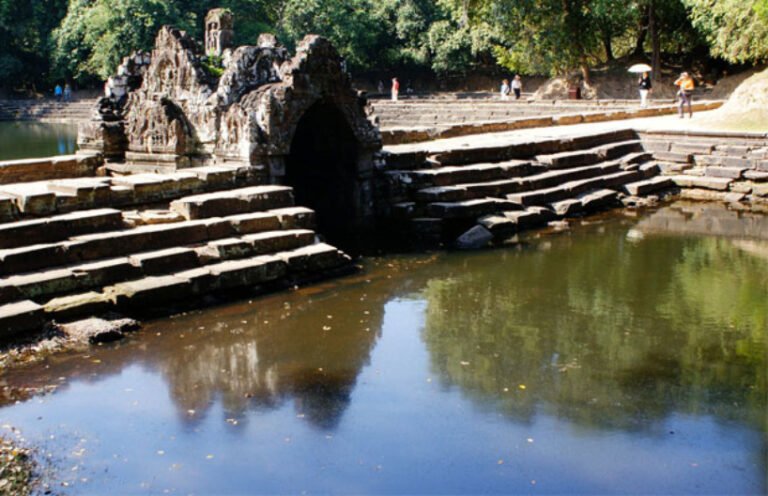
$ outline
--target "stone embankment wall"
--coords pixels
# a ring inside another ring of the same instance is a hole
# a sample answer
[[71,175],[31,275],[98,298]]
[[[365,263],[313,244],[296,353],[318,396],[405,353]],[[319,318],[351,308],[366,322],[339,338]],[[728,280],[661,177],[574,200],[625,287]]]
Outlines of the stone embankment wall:
[[40,158],[14,160],[0,161],[0,185],[8,184],[51,180],[57,179],[95,176],[98,168],[103,164],[103,159],[100,154],[92,153],[75,154]]
[[755,133],[675,132],[650,132],[641,134],[644,148],[652,153],[665,175],[682,189],[681,196],[687,199],[724,201],[736,207],[748,205],[755,210],[768,211],[768,134]]
[[0,121],[38,121],[42,122],[76,124],[90,120],[96,99],[85,99],[68,102],[60,102],[53,100],[0,100]]
[[[563,125],[622,120],[674,114],[678,111],[672,102],[658,102],[650,108],[639,108],[636,101],[604,100],[589,102],[561,100],[551,101],[532,100],[526,101],[456,101],[417,101],[397,102],[377,101],[372,104],[372,112],[381,127],[382,139],[385,145],[422,142],[437,139],[476,134]],[[723,103],[719,101],[695,102],[693,110],[700,111],[718,109]]]

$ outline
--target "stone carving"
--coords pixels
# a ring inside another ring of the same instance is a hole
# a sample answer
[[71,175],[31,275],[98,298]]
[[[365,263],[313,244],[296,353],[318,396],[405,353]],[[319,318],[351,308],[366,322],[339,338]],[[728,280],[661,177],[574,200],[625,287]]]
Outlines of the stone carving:
[[106,158],[115,159],[123,159],[128,142],[125,130],[124,120],[129,93],[141,87],[145,73],[151,61],[151,55],[138,50],[129,56],[124,58],[115,75],[110,77],[105,84],[103,97],[98,100],[90,121],[83,123],[79,126],[78,144],[81,150],[94,150],[102,152]]
[[[355,162],[351,176],[356,180],[354,198],[367,211],[371,210],[371,186],[374,157],[381,149],[381,137],[377,128],[368,118],[365,98],[353,89],[341,58],[329,41],[316,35],[307,35],[292,58],[270,33],[259,36],[257,45],[231,48],[233,18],[229,11],[218,9],[210,12],[206,19],[205,49],[184,32],[166,25],[158,33],[151,56],[141,54],[121,68],[109,84],[112,95],[100,104],[98,113],[88,129],[81,130],[81,143],[116,158],[125,157],[126,162],[140,170],[148,164],[167,169],[222,162],[235,162],[252,166],[264,176],[264,182],[280,183],[285,180],[286,164],[299,123],[311,109],[324,109],[342,117],[332,125],[347,128],[338,135],[352,136],[354,152],[346,153]],[[108,126],[125,131],[115,133],[120,139],[103,139]]]
[[207,14],[205,22],[206,23],[205,40],[205,51],[206,55],[222,56],[225,50],[232,47],[234,38],[233,21],[233,17],[231,12],[225,9],[213,9]]

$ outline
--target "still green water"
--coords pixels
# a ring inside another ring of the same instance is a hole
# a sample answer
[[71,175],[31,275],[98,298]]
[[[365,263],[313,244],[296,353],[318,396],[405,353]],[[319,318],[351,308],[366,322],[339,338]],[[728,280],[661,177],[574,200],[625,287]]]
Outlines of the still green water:
[[[686,210],[665,209],[641,219],[606,217],[561,234],[531,238],[524,244],[491,251],[384,257],[364,260],[364,270],[355,276],[286,293],[156,321],[124,343],[53,358],[29,371],[8,371],[1,380],[9,386],[60,384],[53,394],[0,408],[0,423],[14,425],[51,460],[63,494],[477,494],[481,493],[676,494],[765,494],[768,451],[767,427],[768,235],[763,218],[718,211],[717,227],[702,232]],[[725,236],[730,228],[742,233],[738,240]]]
[[10,160],[71,154],[76,152],[77,126],[69,124],[54,124],[34,122],[0,122],[0,160]]

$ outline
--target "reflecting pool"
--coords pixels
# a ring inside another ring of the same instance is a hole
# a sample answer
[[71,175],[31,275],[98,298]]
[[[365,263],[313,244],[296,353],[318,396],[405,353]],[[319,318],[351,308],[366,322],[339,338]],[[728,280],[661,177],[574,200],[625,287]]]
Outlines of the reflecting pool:
[[[390,256],[364,260],[364,270],[355,276],[293,291],[153,322],[127,342],[54,358],[29,370],[8,371],[1,380],[6,386],[58,384],[56,393],[0,408],[0,424],[14,425],[52,461],[63,494],[97,494],[412,493],[766,494],[767,447],[768,243],[759,230],[733,238],[684,227],[700,218],[701,208],[676,205],[637,219],[609,215],[556,235],[534,236],[518,246],[483,252]],[[766,222],[764,218],[717,209],[718,225]]]
[[0,160],[9,160],[71,154],[77,150],[77,126],[69,124],[57,124],[33,122],[0,122]]

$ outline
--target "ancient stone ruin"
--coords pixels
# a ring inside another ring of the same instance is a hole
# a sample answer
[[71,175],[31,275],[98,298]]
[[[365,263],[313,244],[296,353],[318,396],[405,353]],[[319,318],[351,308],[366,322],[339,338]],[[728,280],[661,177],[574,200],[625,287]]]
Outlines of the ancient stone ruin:
[[321,36],[309,35],[302,40],[293,57],[269,34],[260,35],[257,45],[233,48],[233,16],[228,10],[215,9],[206,16],[205,48],[183,31],[167,26],[160,30],[151,54],[136,54],[126,59],[116,75],[111,79],[91,121],[81,126],[79,138],[80,149],[100,151],[109,161],[120,163],[112,169],[121,173],[161,172],[195,166],[215,164],[247,165],[265,183],[287,184],[294,187],[297,202],[315,207],[319,217],[333,218],[336,214],[355,215],[352,224],[362,225],[373,216],[372,179],[375,156],[381,149],[380,133],[367,116],[365,98],[354,90],[341,58],[332,45]]

